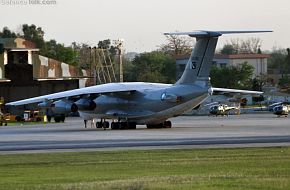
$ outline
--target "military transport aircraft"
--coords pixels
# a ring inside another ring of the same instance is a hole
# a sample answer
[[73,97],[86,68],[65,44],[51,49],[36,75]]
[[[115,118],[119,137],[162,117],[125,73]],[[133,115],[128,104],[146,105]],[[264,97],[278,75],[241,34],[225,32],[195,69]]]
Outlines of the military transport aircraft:
[[53,110],[55,114],[61,117],[70,112],[79,112],[80,116],[86,120],[97,118],[101,120],[98,125],[105,128],[109,127],[108,119],[112,119],[111,128],[113,129],[136,128],[136,124],[146,124],[148,128],[163,127],[171,127],[171,122],[166,119],[177,116],[200,105],[203,101],[215,91],[222,91],[238,93],[261,94],[262,92],[240,90],[211,87],[209,76],[213,58],[218,39],[218,37],[224,34],[247,33],[270,32],[272,31],[195,31],[193,32],[185,32],[165,33],[165,35],[186,35],[196,38],[196,43],[182,76],[175,84],[165,84],[140,82],[112,83],[99,85],[56,93],[22,100],[9,103],[6,105],[14,106],[37,103],[40,108],[48,108]]

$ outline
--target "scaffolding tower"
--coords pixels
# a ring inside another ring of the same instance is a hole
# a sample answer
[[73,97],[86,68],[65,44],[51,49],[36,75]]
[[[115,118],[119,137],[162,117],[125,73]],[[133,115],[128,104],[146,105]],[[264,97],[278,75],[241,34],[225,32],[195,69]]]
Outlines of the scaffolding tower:
[[90,67],[93,80],[93,85],[103,84],[108,83],[117,82],[114,69],[110,55],[108,49],[92,48],[90,50]]

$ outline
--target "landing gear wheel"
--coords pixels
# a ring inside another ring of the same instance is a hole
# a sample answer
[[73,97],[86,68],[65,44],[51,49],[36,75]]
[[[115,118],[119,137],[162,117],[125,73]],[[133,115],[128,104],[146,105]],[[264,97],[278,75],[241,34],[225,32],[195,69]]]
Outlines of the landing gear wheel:
[[163,128],[171,128],[172,126],[172,125],[171,121],[165,121],[164,124]]
[[129,125],[128,122],[120,122],[120,126],[119,124],[121,130],[128,129],[129,129]]
[[96,128],[102,128],[103,126],[102,122],[96,122]]
[[54,121],[57,123],[59,123],[61,120],[60,116],[54,116]]
[[146,125],[148,129],[159,129],[164,127],[164,124],[162,123],[158,124],[148,124]]
[[129,129],[136,129],[136,125],[138,125],[134,122],[129,122],[128,126],[129,124]]
[[105,121],[104,122],[100,121],[102,122],[96,122],[96,128],[102,128],[106,129],[109,128],[110,125],[109,122]]
[[105,129],[109,128],[110,125],[109,122],[108,123],[107,121],[103,123],[103,128]]
[[60,117],[61,122],[64,122],[65,120],[65,115],[62,114]]
[[114,130],[118,130],[119,128],[119,122],[112,122],[111,125],[111,129]]

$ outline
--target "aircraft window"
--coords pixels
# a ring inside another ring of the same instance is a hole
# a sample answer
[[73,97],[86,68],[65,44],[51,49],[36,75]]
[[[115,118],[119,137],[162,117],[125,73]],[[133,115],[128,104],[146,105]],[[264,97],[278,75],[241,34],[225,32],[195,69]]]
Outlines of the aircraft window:
[[164,100],[166,97],[166,92],[164,92],[163,94],[162,92],[161,99],[162,100]]

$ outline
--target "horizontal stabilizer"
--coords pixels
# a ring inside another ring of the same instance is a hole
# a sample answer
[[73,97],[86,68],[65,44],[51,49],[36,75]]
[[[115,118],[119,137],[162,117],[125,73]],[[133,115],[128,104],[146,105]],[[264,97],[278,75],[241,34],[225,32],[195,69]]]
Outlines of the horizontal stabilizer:
[[247,94],[251,94],[260,95],[264,93],[260,91],[241,90],[236,89],[220,88],[215,88],[213,87],[209,90],[212,92],[219,92],[230,93],[234,93]]
[[246,30],[228,31],[213,31],[197,30],[198,31],[188,32],[180,32],[164,33],[166,35],[187,35],[191,37],[200,37],[204,36],[211,37],[218,37],[224,34],[231,34],[248,33],[257,33],[274,32],[271,30]]

